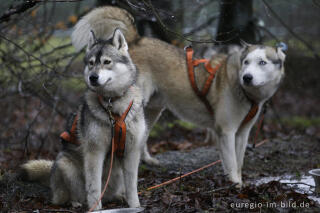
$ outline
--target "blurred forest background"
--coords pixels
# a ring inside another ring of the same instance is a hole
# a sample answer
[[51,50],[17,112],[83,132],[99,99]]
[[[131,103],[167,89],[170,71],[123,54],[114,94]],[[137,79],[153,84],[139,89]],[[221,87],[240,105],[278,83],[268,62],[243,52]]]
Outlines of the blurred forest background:
[[[115,5],[129,10],[135,17],[140,34],[159,38],[182,48],[192,43],[197,47],[197,52],[204,52],[224,45],[239,44],[240,38],[249,43],[259,43],[273,45],[281,41],[286,43],[288,47],[286,63],[286,77],[282,87],[272,100],[263,129],[264,137],[281,136],[288,137],[300,134],[307,134],[320,140],[320,76],[319,72],[320,36],[320,0],[175,0],[150,1],[158,13],[154,13],[145,1],[131,0],[36,0],[25,1],[8,0],[1,2],[0,9],[0,149],[0,174],[6,169],[14,167],[22,161],[39,157],[54,158],[60,148],[59,134],[63,131],[67,116],[75,111],[86,88],[82,78],[83,64],[83,52],[77,53],[72,46],[70,39],[72,28],[79,19],[91,9],[101,5]],[[196,127],[178,120],[167,111],[152,133],[151,140],[168,134],[168,130],[179,128],[192,129]],[[206,132],[199,130],[199,136],[196,140],[204,140]],[[200,41],[211,41],[211,43],[198,44],[189,40]],[[163,21],[163,25],[159,24],[159,19]]]

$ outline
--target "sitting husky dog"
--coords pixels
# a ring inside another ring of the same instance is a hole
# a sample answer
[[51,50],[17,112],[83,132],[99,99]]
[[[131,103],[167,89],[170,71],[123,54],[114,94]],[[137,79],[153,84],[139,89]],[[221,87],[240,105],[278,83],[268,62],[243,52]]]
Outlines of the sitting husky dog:
[[[284,65],[285,55],[281,49],[259,45],[246,45],[242,51],[237,51],[230,55],[226,55],[223,60],[219,60],[220,67],[217,71],[206,96],[207,103],[200,99],[190,83],[189,66],[186,59],[186,53],[174,46],[153,38],[139,37],[132,16],[124,10],[116,7],[102,7],[91,11],[78,22],[72,35],[72,40],[75,47],[80,49],[85,45],[88,38],[86,31],[92,28],[101,38],[108,38],[115,27],[122,28],[129,45],[129,51],[133,61],[140,71],[137,84],[141,87],[144,96],[145,114],[149,132],[165,108],[169,109],[182,119],[194,123],[215,133],[216,139],[224,169],[230,180],[240,186],[242,185],[241,170],[250,130],[256,121],[264,103],[276,92],[284,75]],[[206,81],[208,74],[202,66],[197,66],[194,74],[199,89]],[[155,159],[151,158],[145,146],[142,159],[148,162],[155,163]],[[215,68],[216,60],[211,58],[210,66]],[[213,113],[208,112],[209,105],[212,109]],[[144,140],[147,141],[147,135]]]
[[[103,200],[108,200],[124,196],[130,207],[140,207],[137,191],[137,180],[139,160],[146,128],[142,104],[142,96],[139,89],[135,84],[138,73],[129,55],[126,41],[121,31],[116,29],[111,39],[105,40],[96,40],[92,31],[88,40],[85,62],[84,78],[89,90],[85,95],[85,102],[80,106],[77,115],[76,138],[80,145],[67,143],[54,162],[41,160],[30,161],[22,166],[29,180],[36,180],[44,182],[50,178],[50,186],[53,193],[53,204],[63,204],[67,202],[78,205],[87,203],[88,207],[92,207],[97,201],[100,196],[109,168],[112,134],[112,126],[110,118],[110,113],[122,116],[123,112],[128,112],[125,118],[126,127],[125,150],[122,158],[115,158],[108,187]],[[100,202],[96,209],[102,208]],[[130,109],[127,107],[133,102]]]

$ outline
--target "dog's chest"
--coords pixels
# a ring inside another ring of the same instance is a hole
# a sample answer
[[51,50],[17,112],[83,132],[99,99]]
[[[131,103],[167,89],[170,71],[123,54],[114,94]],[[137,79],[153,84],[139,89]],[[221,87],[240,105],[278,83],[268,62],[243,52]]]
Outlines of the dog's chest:
[[103,145],[107,145],[111,143],[112,137],[112,127],[110,124],[110,123],[98,121],[96,120],[90,120],[92,121],[88,123],[87,128],[85,132],[85,138],[87,138],[90,143],[100,144]]

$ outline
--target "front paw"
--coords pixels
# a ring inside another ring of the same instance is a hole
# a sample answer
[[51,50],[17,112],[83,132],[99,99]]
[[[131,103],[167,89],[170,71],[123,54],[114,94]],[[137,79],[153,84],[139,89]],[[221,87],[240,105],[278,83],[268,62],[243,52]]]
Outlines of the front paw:
[[88,207],[91,211],[91,209],[94,210],[98,210],[102,209],[102,205],[100,200],[97,205],[96,200],[88,200]]
[[135,200],[137,201],[128,201],[128,204],[130,208],[136,208],[140,207],[140,203],[139,200]]
[[234,184],[236,184],[235,187],[240,189],[241,187],[242,189],[243,183],[242,181],[241,178],[229,176],[229,180]]
[[142,161],[149,165],[154,166],[159,166],[160,164],[159,160],[153,157],[149,156],[150,157],[145,157],[141,160],[144,160]]
[[243,187],[243,183],[241,182],[236,182],[238,183],[234,183],[236,184],[235,187],[235,188],[240,189]]
[[71,201],[71,204],[73,208],[78,208],[82,207],[82,204],[79,202],[75,201]]

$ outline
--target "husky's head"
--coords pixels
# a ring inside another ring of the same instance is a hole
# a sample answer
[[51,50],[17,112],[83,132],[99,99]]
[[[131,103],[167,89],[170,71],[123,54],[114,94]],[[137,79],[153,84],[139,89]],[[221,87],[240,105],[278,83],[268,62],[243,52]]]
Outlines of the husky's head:
[[114,96],[121,96],[135,81],[137,76],[137,72],[135,67],[130,58],[128,51],[128,46],[126,41],[122,33],[119,29],[116,29],[111,39],[105,40],[96,39],[93,31],[90,32],[90,38],[87,47],[86,55],[84,61],[86,66],[85,68],[84,75],[85,81],[89,88],[90,89],[102,95],[111,97]]
[[281,47],[275,48],[267,46],[255,45],[246,45],[242,53],[240,58],[241,68],[239,74],[239,78],[241,86],[250,97],[257,101],[265,100],[271,97],[275,92],[279,86],[281,81],[284,76],[284,65],[285,55]]

